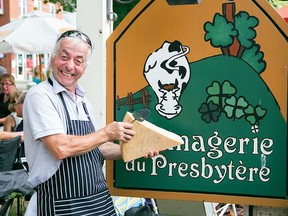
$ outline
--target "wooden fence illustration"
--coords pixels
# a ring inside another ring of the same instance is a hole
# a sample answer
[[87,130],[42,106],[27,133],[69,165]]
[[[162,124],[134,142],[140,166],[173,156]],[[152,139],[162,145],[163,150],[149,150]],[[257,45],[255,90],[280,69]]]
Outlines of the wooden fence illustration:
[[120,99],[119,95],[117,95],[116,104],[117,102],[117,109],[120,110],[120,107],[124,106],[128,106],[129,111],[133,111],[134,109],[134,105],[139,104],[143,104],[143,108],[149,108],[149,105],[151,101],[151,97],[149,94],[147,89],[143,89],[142,91],[141,89],[141,97],[133,98],[133,96],[132,92],[128,93],[126,98],[124,98]]

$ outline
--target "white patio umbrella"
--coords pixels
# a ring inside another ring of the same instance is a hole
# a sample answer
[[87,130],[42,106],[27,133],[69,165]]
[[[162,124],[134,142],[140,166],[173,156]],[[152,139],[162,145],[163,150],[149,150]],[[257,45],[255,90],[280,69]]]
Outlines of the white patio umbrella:
[[1,27],[0,28],[0,53],[30,54],[41,54],[50,53],[54,46],[58,36],[63,32],[67,30],[75,29],[75,26],[72,25],[63,20],[51,17],[47,13],[35,10],[26,17],[13,21]]
[[70,30],[75,29],[75,26],[68,23],[69,22],[52,17],[47,13],[36,10],[27,15],[28,16],[11,22],[1,27],[0,28],[0,53],[30,54],[39,54],[40,78],[42,81],[42,65],[41,54],[50,53],[54,47],[56,41],[58,36],[63,32]]

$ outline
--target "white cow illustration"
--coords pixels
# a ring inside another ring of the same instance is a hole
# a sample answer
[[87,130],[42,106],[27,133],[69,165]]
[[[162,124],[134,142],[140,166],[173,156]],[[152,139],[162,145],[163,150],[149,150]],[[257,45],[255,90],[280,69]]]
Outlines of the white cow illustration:
[[171,42],[165,41],[161,47],[157,50],[149,55],[145,63],[144,71],[144,75],[148,83],[152,87],[158,98],[158,102],[155,108],[159,114],[169,119],[173,118],[181,112],[182,108],[180,104],[180,97],[184,90],[187,85],[190,78],[190,68],[188,60],[185,55],[189,52],[189,47],[183,45],[178,41]]

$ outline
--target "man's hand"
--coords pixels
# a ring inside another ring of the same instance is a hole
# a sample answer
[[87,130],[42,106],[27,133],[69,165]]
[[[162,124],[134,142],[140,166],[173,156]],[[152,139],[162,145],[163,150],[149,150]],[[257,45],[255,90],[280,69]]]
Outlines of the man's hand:
[[109,138],[109,141],[122,141],[127,142],[136,134],[135,131],[132,130],[133,124],[126,122],[113,122],[109,124],[104,128],[104,129],[107,134]]
[[144,159],[145,158],[153,157],[159,155],[159,151],[157,150],[153,151],[151,151],[144,155]]

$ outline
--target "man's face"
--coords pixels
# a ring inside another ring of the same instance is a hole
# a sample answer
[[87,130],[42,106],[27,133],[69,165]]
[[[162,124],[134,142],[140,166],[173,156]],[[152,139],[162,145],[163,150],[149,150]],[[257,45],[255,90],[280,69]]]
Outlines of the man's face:
[[76,44],[72,42],[68,39],[63,38],[61,44],[61,45],[54,59],[51,60],[51,64],[53,69],[53,74],[56,80],[64,87],[70,92],[75,93],[75,91],[78,79],[84,74],[86,66],[87,60],[87,54],[89,51],[89,47],[85,42]]

